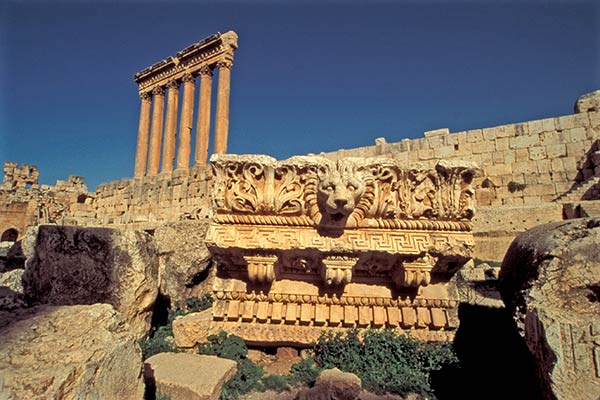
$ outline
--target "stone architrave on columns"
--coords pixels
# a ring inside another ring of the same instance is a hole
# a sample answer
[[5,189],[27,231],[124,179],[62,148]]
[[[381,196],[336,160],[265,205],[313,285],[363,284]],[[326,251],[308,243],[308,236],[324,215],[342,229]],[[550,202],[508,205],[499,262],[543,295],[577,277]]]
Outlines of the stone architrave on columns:
[[200,88],[198,112],[198,117],[196,133],[196,147],[194,161],[194,166],[203,166],[207,164],[210,130],[211,97],[212,91],[212,79],[213,73],[211,68],[205,65],[200,70]]
[[150,142],[148,168],[148,176],[154,176],[158,174],[160,163],[161,140],[163,123],[164,103],[164,89],[161,87],[157,87],[152,91],[153,97],[153,103],[152,120]]
[[167,84],[168,92],[168,96],[167,113],[165,127],[165,134],[163,150],[162,165],[162,171],[167,173],[172,172],[174,163],[177,127],[178,100],[179,98],[179,83],[173,80]]
[[151,99],[151,95],[148,93],[143,93],[140,95],[141,99],[141,104],[136,153],[134,175],[137,178],[142,177],[146,174],[148,151],[150,123]]
[[230,80],[232,64],[232,61],[226,60],[217,62],[217,67],[219,68],[218,89],[217,104],[215,128],[215,141],[213,150],[214,154],[224,154],[227,150],[227,143],[229,123],[229,109],[230,87]]
[[195,79],[192,74],[186,74],[183,78],[183,102],[180,121],[179,138],[179,144],[177,158],[177,169],[188,169],[189,167],[191,147],[191,136],[193,116],[195,83]]

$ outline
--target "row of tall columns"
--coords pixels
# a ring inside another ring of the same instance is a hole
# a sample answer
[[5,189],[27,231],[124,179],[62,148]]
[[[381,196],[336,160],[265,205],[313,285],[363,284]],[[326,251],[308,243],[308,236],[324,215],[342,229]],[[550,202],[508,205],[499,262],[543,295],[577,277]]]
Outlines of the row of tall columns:
[[[163,137],[163,122],[165,99],[165,89],[157,86],[151,93],[142,93],[134,173],[134,177],[154,176],[161,172],[169,173],[173,171],[177,138],[177,123],[180,82],[171,80],[167,85],[167,106]],[[213,72],[211,66],[204,66],[199,70],[200,82],[198,114],[196,129],[196,139],[194,159],[194,166],[202,166],[207,164],[210,132],[212,81]],[[188,169],[190,163],[195,87],[195,77],[190,72],[182,78],[183,94],[178,139],[176,170]],[[232,61],[222,61],[215,64],[219,69],[219,73],[215,125],[214,154],[226,154],[229,123],[230,82]],[[161,156],[162,147],[162,168],[160,164]]]

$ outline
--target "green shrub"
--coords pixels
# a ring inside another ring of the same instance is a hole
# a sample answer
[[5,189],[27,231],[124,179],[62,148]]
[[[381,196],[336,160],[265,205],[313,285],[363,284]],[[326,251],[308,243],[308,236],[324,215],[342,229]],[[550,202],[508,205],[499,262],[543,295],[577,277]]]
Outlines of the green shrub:
[[291,368],[291,383],[304,383],[310,386],[313,386],[318,376],[322,369],[316,365],[314,358],[310,357],[298,363],[294,364]]
[[191,313],[192,312],[199,312],[211,308],[214,301],[213,297],[209,294],[204,294],[201,298],[195,297],[188,298],[186,302],[187,308],[187,312]]
[[176,352],[177,348],[174,344],[172,339],[173,335],[172,326],[174,319],[178,316],[184,314],[183,310],[168,310],[167,324],[163,326],[155,327],[147,337],[141,340],[140,345],[144,360],[156,354],[164,352]]
[[433,396],[430,379],[430,373],[440,369],[445,366],[457,363],[457,358],[449,344],[427,343],[399,334],[393,330],[367,330],[361,340],[357,330],[351,330],[344,334],[327,332],[322,335],[314,346],[315,360],[316,364],[323,369],[334,368],[353,373],[360,377],[364,388],[376,393],[396,393],[404,396],[411,393]]
[[239,361],[247,358],[247,347],[244,341],[240,337],[233,335],[228,335],[226,332],[222,331],[215,335],[208,336],[209,343],[200,345],[198,348],[198,354],[216,355],[216,356],[236,361]]
[[277,392],[282,392],[290,389],[291,377],[282,375],[268,375],[262,377],[259,382],[256,389],[260,391],[265,391],[269,390]]

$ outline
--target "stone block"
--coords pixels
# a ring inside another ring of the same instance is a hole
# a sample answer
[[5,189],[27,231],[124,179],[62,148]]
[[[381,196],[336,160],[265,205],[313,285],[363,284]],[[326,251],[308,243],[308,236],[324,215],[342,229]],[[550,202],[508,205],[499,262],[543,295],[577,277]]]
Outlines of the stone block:
[[235,361],[214,356],[185,353],[159,353],[147,359],[144,365],[144,374],[146,381],[154,384],[158,393],[165,395],[172,399],[209,400],[219,400],[223,384],[233,377],[238,369]]
[[515,136],[524,136],[529,134],[529,130],[528,125],[527,123],[518,123],[520,124],[515,124]]
[[551,159],[557,158],[560,157],[564,157],[567,155],[566,146],[564,143],[560,143],[562,144],[557,144],[547,145],[546,147],[547,157]]
[[506,164],[511,164],[515,162],[516,160],[516,151],[514,150],[508,150],[503,152],[504,159]]
[[509,149],[509,138],[507,137],[503,137],[501,138],[497,138],[495,141],[495,150],[498,151],[505,151]]
[[541,120],[544,132],[548,132],[555,131],[556,128],[555,123],[555,119],[553,118],[549,118]]
[[490,141],[494,141],[492,140],[496,139],[496,129],[495,127],[493,128],[486,128],[482,130],[482,132],[484,140]]
[[542,146],[535,146],[529,148],[529,159],[532,160],[538,160],[545,159],[546,157],[546,147]]
[[527,122],[529,133],[529,135],[533,135],[538,134],[544,131],[544,129],[543,120],[533,120],[535,121],[531,121]]
[[555,124],[557,128],[557,129],[564,130],[571,129],[575,127],[575,122],[574,115],[566,115],[568,116],[563,116],[556,118],[555,119]]
[[529,151],[527,148],[524,148],[520,149],[516,149],[515,152],[515,162],[524,162],[529,161]]
[[577,157],[579,158],[583,156],[587,150],[585,144],[582,142],[570,142],[572,143],[567,143],[566,146],[567,156],[572,157]]
[[525,162],[516,162],[512,165],[513,173],[516,174],[526,174],[537,173],[537,166],[535,162],[527,161],[523,161]]
[[501,164],[497,165],[486,166],[485,171],[487,175],[492,177],[499,176],[508,175],[512,175],[513,171],[512,165],[510,164]]
[[575,127],[589,127],[590,125],[590,120],[588,116],[588,113],[580,113],[578,114],[574,114],[574,121]]
[[495,151],[495,145],[493,141],[479,141],[481,142],[476,142],[472,143],[472,152],[475,154],[487,153]]
[[418,156],[419,160],[429,160],[434,158],[434,153],[432,149],[423,149],[418,151]]
[[592,127],[596,127],[600,126],[600,111],[596,111],[598,112],[590,112],[589,111],[588,116],[590,120],[590,124]]
[[540,144],[539,135],[536,134],[532,135],[524,135],[515,137],[510,139],[509,143],[509,147],[512,149],[527,148],[532,146],[536,146]]
[[511,124],[507,125],[499,126],[495,128],[496,132],[496,138],[503,138],[512,137],[516,135],[516,128],[515,124]]
[[583,127],[575,127],[577,128],[569,129],[568,132],[568,141],[571,142],[585,141],[587,138],[586,129]]
[[467,136],[467,142],[473,143],[483,141],[483,136],[482,131],[481,129],[477,129],[475,130],[471,130],[466,132]]
[[523,204],[527,205],[534,204],[540,204],[541,200],[540,196],[530,195],[526,195],[524,196],[523,197]]
[[505,164],[504,153],[500,151],[496,151],[491,154],[492,156],[492,161],[494,165],[499,164]]
[[454,145],[445,145],[447,146],[442,146],[434,148],[434,157],[440,159],[448,158],[453,156],[455,153],[455,149]]

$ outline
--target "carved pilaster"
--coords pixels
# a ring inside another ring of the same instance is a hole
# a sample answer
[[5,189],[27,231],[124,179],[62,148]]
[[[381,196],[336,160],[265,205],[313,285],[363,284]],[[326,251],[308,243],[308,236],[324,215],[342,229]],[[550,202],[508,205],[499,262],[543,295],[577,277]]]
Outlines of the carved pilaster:
[[273,255],[246,255],[243,259],[247,262],[248,268],[248,277],[250,282],[259,284],[270,283],[275,279],[275,268],[274,266],[277,260],[277,256]]
[[358,260],[358,257],[336,256],[329,256],[324,258],[321,268],[321,276],[326,285],[331,286],[338,286],[345,285],[352,281],[352,269],[356,264]]

